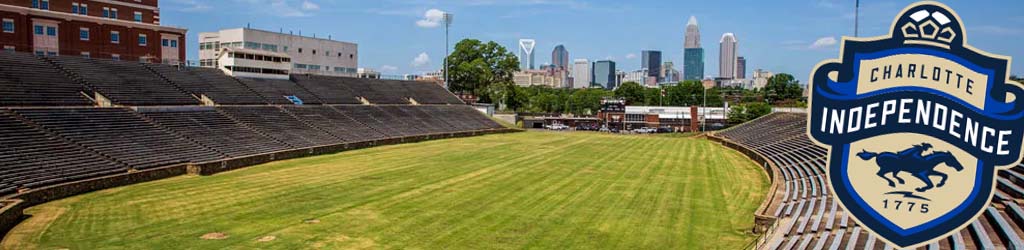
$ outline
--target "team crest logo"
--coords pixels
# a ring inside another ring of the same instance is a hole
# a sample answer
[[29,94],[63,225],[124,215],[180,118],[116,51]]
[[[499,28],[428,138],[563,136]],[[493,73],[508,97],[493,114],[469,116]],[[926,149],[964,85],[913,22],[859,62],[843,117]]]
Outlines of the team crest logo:
[[817,144],[830,148],[827,172],[836,198],[858,223],[887,242],[903,248],[919,247],[957,232],[974,221],[989,205],[998,171],[1012,167],[1020,161],[1024,130],[1024,89],[1008,79],[1010,58],[986,53],[967,45],[967,35],[960,17],[945,5],[935,2],[922,2],[911,5],[895,18],[890,35],[866,39],[843,37],[841,59],[823,62],[812,72],[808,134]]

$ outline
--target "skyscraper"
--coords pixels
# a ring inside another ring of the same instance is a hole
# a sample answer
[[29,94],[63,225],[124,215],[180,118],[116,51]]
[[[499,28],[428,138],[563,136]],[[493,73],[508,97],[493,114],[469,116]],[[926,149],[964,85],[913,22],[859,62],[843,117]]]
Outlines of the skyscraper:
[[741,56],[737,58],[736,79],[746,79],[745,75],[746,65],[746,59]]
[[704,52],[700,42],[700,33],[697,21],[695,16],[691,16],[687,24],[684,42],[684,63],[683,61],[684,80],[702,80],[704,77]]
[[569,53],[563,45],[557,45],[552,52],[551,59],[551,64],[558,70],[568,70],[569,66]]
[[591,81],[591,68],[590,62],[586,59],[575,59],[573,65],[572,71],[573,83],[573,88],[586,88],[590,87]]
[[601,60],[593,63],[592,72],[591,76],[594,87],[601,87],[610,90],[616,88],[616,69],[615,62],[608,60]]
[[719,68],[720,72],[719,77],[724,78],[735,79],[737,70],[737,49],[738,41],[733,33],[724,33],[720,41],[720,66]]
[[663,64],[661,72],[661,76],[662,80],[658,83],[664,82],[671,83],[680,81],[679,77],[679,72],[674,67],[674,63],[670,61],[663,62]]
[[[648,73],[647,77],[653,77],[657,80],[653,83],[660,81],[660,76],[662,64],[662,60],[661,51],[647,50],[642,50],[642,65],[641,70],[646,69]],[[640,82],[646,84],[653,84],[646,82]]]
[[520,61],[520,70],[526,70],[535,69],[534,49],[536,44],[535,40],[531,39],[519,39],[519,52],[518,57]]

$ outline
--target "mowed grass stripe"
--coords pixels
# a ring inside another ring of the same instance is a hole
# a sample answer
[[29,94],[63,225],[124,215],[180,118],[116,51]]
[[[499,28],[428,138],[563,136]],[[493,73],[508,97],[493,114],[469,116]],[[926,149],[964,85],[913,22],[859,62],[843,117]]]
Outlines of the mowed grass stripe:
[[[188,176],[100,191],[45,204],[27,210],[33,216],[7,236],[2,246],[9,249],[303,249],[419,248],[424,249],[497,249],[520,248],[561,249],[740,248],[755,237],[746,233],[752,226],[752,215],[767,189],[767,178],[759,167],[737,153],[704,140],[692,138],[605,135],[593,133],[562,133],[528,132],[395,145],[271,163],[208,177]],[[201,240],[198,236],[212,232],[224,232],[230,237],[223,240]],[[262,236],[276,236],[274,241],[257,242]],[[304,223],[304,219],[319,219],[319,224]]]

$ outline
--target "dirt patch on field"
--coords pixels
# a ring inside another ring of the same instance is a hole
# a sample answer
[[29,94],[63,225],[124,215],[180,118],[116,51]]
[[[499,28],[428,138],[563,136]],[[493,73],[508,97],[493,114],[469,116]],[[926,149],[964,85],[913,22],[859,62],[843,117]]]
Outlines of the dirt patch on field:
[[303,223],[310,224],[317,224],[321,222],[319,219],[307,219],[303,221],[305,222]]
[[276,240],[276,236],[265,236],[258,239],[257,238],[257,242],[267,242],[271,241]]
[[220,240],[227,239],[229,236],[227,234],[220,232],[215,232],[211,233],[208,233],[201,236],[200,238],[206,240]]
[[373,249],[377,248],[377,243],[373,239],[363,238],[355,238],[345,235],[337,235],[339,236],[332,237],[326,240],[313,243],[311,247],[315,249],[332,249],[336,248],[347,249]]

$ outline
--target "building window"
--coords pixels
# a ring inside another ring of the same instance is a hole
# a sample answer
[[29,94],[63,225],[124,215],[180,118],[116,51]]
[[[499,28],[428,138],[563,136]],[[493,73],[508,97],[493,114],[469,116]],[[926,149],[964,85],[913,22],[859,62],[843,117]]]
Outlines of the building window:
[[46,55],[44,51],[40,50],[36,50],[35,53],[38,56],[44,56]]
[[165,47],[169,47],[169,39],[161,39],[161,46]]
[[47,36],[57,36],[57,31],[56,27],[48,26],[46,28],[46,32]]
[[91,58],[91,56],[90,52],[81,52],[81,56],[85,58]]
[[88,15],[88,5],[86,4],[81,4],[80,8],[78,13],[82,15]]
[[39,8],[39,0],[32,0],[31,3],[31,7],[34,8]]
[[312,54],[315,55],[317,54],[317,52],[314,48],[314,50],[312,50]]
[[75,3],[72,3],[72,7],[71,12],[75,14],[77,14],[79,11],[79,4],[77,2],[73,2]]
[[178,46],[178,41],[176,40],[171,40],[170,42],[170,46],[173,48],[177,48]]
[[303,53],[303,49],[302,48],[298,48],[298,53]]
[[289,51],[289,47],[287,46],[283,46],[283,52],[287,52]]
[[4,33],[14,33],[15,31],[14,20],[12,19],[3,19],[2,22],[2,29]]
[[337,53],[338,58],[339,57],[342,57],[342,53]]
[[116,8],[112,8],[110,11],[110,18],[117,19],[118,17],[118,10]]
[[85,41],[91,40],[90,39],[89,28],[80,28],[80,40]]
[[118,54],[111,54],[111,59],[114,61],[119,61],[121,60],[121,56]]
[[144,34],[140,34],[138,38],[138,42],[139,46],[147,46],[148,44],[147,36]]
[[110,8],[106,7],[103,7],[102,10],[102,17],[107,18],[110,16]]
[[14,52],[16,51],[15,46],[3,46],[3,50],[7,52]]
[[111,43],[118,44],[119,44],[120,38],[119,32],[117,31],[112,31],[111,34]]
[[34,28],[34,34],[37,35],[44,35],[44,27],[40,25],[35,25]]
[[142,12],[140,12],[136,11],[135,13],[134,11],[134,19],[132,19],[136,22],[142,22],[143,19]]
[[41,0],[40,9],[47,10],[49,10],[49,0]]

